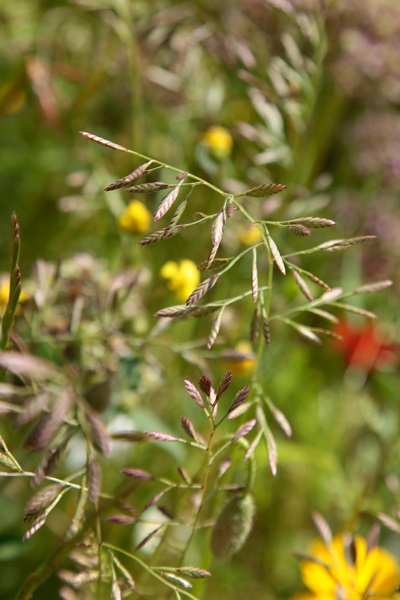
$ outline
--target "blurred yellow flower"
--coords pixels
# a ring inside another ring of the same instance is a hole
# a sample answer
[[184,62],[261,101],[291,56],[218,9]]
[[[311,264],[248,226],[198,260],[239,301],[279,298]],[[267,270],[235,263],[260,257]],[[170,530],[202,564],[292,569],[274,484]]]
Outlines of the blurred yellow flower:
[[256,356],[253,351],[250,342],[243,340],[237,344],[233,350],[228,353],[225,359],[225,363],[232,372],[234,376],[245,376],[253,374],[256,364]]
[[151,214],[143,203],[138,200],[132,200],[118,219],[118,223],[121,228],[132,233],[145,233],[149,230],[152,219]]
[[400,573],[398,564],[395,558],[385,550],[375,547],[369,550],[365,539],[359,536],[352,536],[348,534],[339,534],[334,537],[332,544],[328,546],[320,539],[315,540],[310,547],[309,556],[315,557],[315,561],[304,559],[301,564],[302,578],[305,584],[310,591],[293,597],[292,600],[335,600],[339,598],[343,600],[366,600],[370,598],[376,600],[382,600],[394,597],[397,587],[400,583]]
[[221,160],[229,156],[233,146],[233,140],[231,135],[227,129],[221,126],[215,125],[206,130],[202,138],[203,143],[208,147],[211,153],[217,160]]
[[[9,275],[5,274],[0,276],[0,315],[2,315],[4,311],[9,299],[10,286]],[[29,295],[23,290],[21,290],[19,301],[20,303],[29,300]]]
[[241,244],[248,246],[252,246],[256,244],[262,240],[262,237],[260,231],[257,226],[253,224],[246,228],[242,230],[239,236],[239,241],[240,239]]
[[160,271],[160,276],[167,280],[167,288],[174,292],[178,299],[184,302],[192,292],[200,283],[200,274],[195,263],[187,258],[178,263],[174,261],[169,261],[164,264]]

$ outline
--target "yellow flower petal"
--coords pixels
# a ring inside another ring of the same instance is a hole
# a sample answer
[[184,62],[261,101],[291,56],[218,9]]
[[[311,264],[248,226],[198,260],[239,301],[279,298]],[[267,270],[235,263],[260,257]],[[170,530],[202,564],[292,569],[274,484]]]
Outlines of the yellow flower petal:
[[160,276],[167,280],[167,287],[172,291],[174,291],[178,299],[184,302],[187,298],[198,285],[200,281],[200,275],[195,263],[187,258],[177,263],[171,260],[164,264],[160,271]]
[[148,231],[152,220],[152,216],[144,204],[137,200],[133,200],[128,205],[122,215],[118,218],[118,223],[121,228],[132,233],[144,233]]

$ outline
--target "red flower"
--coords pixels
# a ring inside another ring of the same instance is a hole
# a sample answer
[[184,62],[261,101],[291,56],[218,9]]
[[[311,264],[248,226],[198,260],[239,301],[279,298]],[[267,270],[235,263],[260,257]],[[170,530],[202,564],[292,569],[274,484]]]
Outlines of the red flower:
[[374,323],[366,323],[360,328],[356,327],[343,319],[335,326],[334,333],[342,337],[342,340],[335,343],[336,348],[344,355],[347,366],[356,366],[368,372],[372,371],[381,367],[392,366],[398,363],[398,347],[395,343],[387,341],[382,335]]

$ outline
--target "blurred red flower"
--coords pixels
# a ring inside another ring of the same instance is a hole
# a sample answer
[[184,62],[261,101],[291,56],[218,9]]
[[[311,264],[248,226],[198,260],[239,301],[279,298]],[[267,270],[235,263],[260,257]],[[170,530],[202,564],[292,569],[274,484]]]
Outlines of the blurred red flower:
[[369,372],[382,367],[392,366],[397,364],[399,356],[398,351],[398,345],[393,342],[388,341],[382,334],[374,323],[367,323],[360,327],[356,327],[346,320],[342,320],[334,327],[334,332],[342,338],[340,341],[335,342],[335,346],[339,352],[343,354],[347,365],[359,367],[365,371]]

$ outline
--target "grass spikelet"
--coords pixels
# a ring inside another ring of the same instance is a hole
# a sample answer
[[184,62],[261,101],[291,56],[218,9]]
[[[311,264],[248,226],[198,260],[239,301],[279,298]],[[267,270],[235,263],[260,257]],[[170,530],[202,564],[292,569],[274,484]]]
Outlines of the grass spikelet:
[[117,180],[103,189],[107,192],[115,190],[125,187],[134,181],[138,179],[148,173],[148,168],[151,164],[151,160],[150,162],[144,164],[140,166],[128,175],[122,178]]
[[255,342],[258,338],[260,330],[261,324],[260,310],[258,306],[254,310],[250,326],[250,341]]
[[206,293],[212,289],[218,280],[219,276],[220,275],[216,274],[202,282],[190,295],[186,301],[186,306],[189,306],[199,301]]
[[287,228],[289,232],[297,236],[302,237],[310,236],[311,234],[311,230],[307,227],[304,225],[300,224],[297,224],[293,225],[289,225]]
[[274,240],[268,235],[268,244],[272,255],[274,260],[282,274],[286,276],[286,271],[284,263],[281,255]]
[[162,218],[171,207],[175,201],[178,195],[180,190],[180,186],[179,185],[174,188],[162,199],[157,208],[154,214],[154,221],[157,221]]
[[308,300],[313,303],[314,298],[308,286],[304,280],[298,272],[292,269],[292,273],[295,279],[297,285],[299,289],[306,298]]
[[214,322],[206,345],[207,350],[210,350],[214,344],[219,332],[221,324],[222,319],[223,309],[218,313],[217,317]]
[[59,494],[62,489],[62,486],[58,484],[54,484],[45,487],[37,492],[29,501],[25,507],[24,511],[25,515],[24,522],[29,522],[40,513],[50,506],[51,504]]
[[274,183],[268,184],[262,184],[235,196],[237,198],[242,196],[257,197],[264,197],[279,193],[284,190],[287,186],[282,184]]
[[200,408],[204,409],[205,407],[203,400],[200,393],[194,385],[193,383],[188,380],[185,380],[184,383],[186,389],[188,393],[192,398],[200,407]]
[[140,193],[146,194],[172,187],[171,185],[163,182],[152,182],[146,183],[136,185],[123,190],[129,193],[142,194]]
[[107,147],[124,152],[130,152],[128,149],[122,146],[107,140],[101,137],[87,132],[82,131],[78,132],[84,137],[99,144],[103,145]]
[[184,227],[184,225],[178,225],[178,226],[170,228],[169,227],[163,228],[157,231],[150,234],[137,243],[141,246],[150,245],[169,239],[174,236],[181,231]]
[[101,487],[101,472],[99,462],[95,459],[91,459],[88,465],[88,481],[89,499],[92,503],[96,504],[100,495]]

